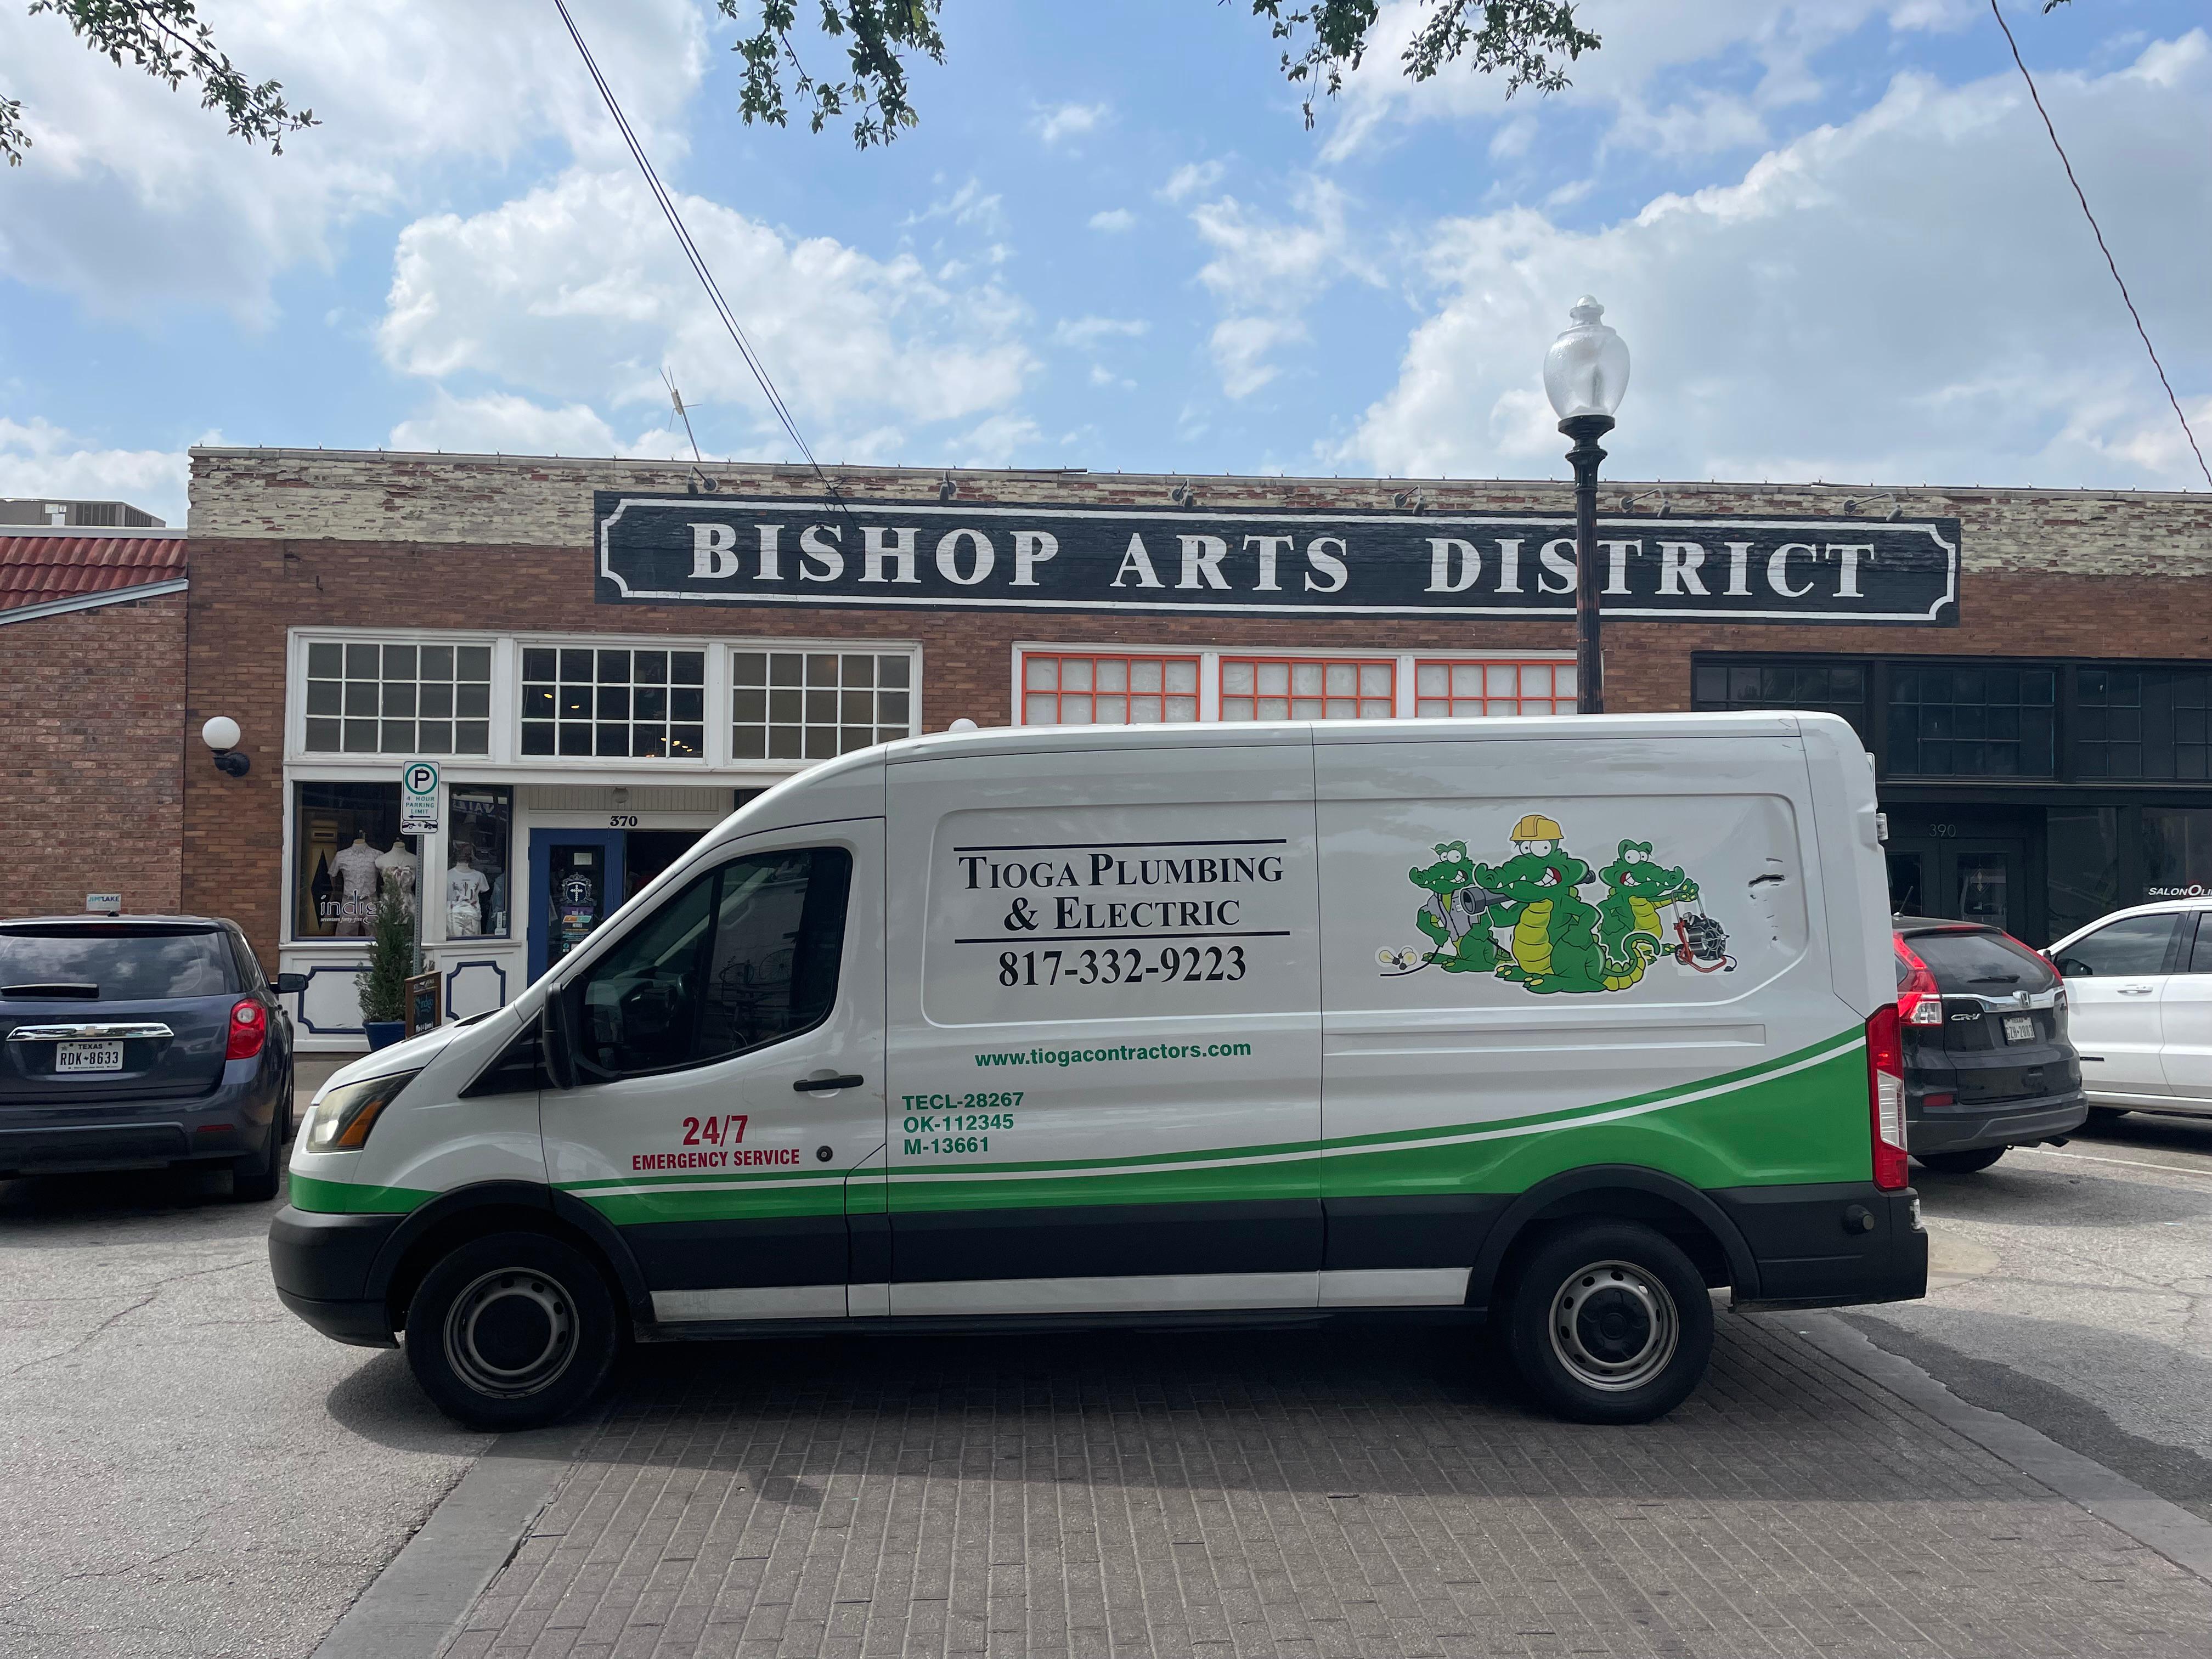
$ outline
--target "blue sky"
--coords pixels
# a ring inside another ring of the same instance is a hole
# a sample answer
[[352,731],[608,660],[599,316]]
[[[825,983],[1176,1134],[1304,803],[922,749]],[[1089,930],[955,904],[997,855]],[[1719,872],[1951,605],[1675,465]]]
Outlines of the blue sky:
[[[1983,0],[1589,0],[1581,12],[1606,38],[1565,94],[1514,98],[1461,70],[1410,86],[1386,45],[1309,131],[1243,0],[1121,0],[1113,7],[950,0],[947,66],[915,71],[921,127],[885,150],[739,123],[731,32],[696,0],[575,0],[574,11],[816,452],[825,459],[1164,471],[1535,477],[1565,473],[1536,372],[1575,295],[1595,291],[1636,355],[1608,476],[2203,488]],[[620,149],[547,0],[211,0],[204,10],[248,73],[276,76],[325,120],[274,158],[232,141],[191,100],[93,58],[54,20],[0,6],[0,90],[21,98],[37,145],[0,183],[0,493],[119,494],[181,520],[185,448],[193,441],[600,454],[675,453],[661,372],[683,385],[708,457],[781,459],[787,449]],[[2009,17],[2201,441],[2212,438],[2212,37],[2191,0],[2011,0]],[[1420,8],[1388,7],[1386,41]]]

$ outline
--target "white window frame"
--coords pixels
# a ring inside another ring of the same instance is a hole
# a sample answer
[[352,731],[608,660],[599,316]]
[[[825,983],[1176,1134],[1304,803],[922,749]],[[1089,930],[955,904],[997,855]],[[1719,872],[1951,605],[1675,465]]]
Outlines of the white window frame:
[[1574,664],[1575,652],[1504,648],[1474,650],[1332,647],[1323,650],[1262,645],[1200,647],[1158,642],[1017,641],[1011,647],[1010,666],[1012,725],[1025,726],[1024,663],[1027,654],[1085,656],[1170,656],[1199,659],[1199,725],[1220,724],[1220,670],[1223,659],[1259,658],[1295,661],[1391,660],[1395,662],[1393,720],[1415,718],[1415,665],[1420,662],[1462,664],[1528,663]]
[[922,727],[922,650],[919,644],[894,641],[879,642],[848,640],[839,641],[779,639],[730,642],[720,654],[722,716],[719,740],[725,766],[777,769],[788,772],[823,763],[819,761],[734,757],[734,656],[740,653],[866,654],[873,657],[903,656],[908,660],[908,726],[904,736],[920,735]]

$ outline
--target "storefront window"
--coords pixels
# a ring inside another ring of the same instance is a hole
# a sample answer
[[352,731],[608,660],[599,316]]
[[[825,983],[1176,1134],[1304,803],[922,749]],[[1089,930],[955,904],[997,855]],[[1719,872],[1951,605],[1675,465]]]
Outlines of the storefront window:
[[2048,668],[1915,666],[1897,664],[1891,670],[1887,732],[1889,770],[1895,775],[2051,777],[2055,775],[2055,671]]
[[1391,719],[1395,714],[1395,659],[1291,659],[1223,656],[1220,664],[1220,717],[1224,720]]
[[317,641],[307,644],[305,748],[311,752],[404,755],[489,754],[490,648],[488,645],[423,645]]
[[2120,884],[2120,811],[2115,807],[2053,808],[2046,811],[2047,933],[2057,939],[2123,906]]
[[1790,662],[1706,662],[1693,668],[1692,707],[1699,710],[1809,709],[1834,713],[1847,720],[1865,742],[1869,738],[1867,670],[1864,665]]
[[2145,900],[2201,896],[2212,891],[2212,809],[2148,807],[2142,809]]
[[523,660],[521,751],[525,756],[611,757],[696,759],[704,753],[704,651],[701,650],[525,647]]
[[821,760],[913,733],[913,659],[908,653],[739,650],[732,653],[732,757],[736,759]]
[[1577,669],[1572,663],[1496,661],[1483,662],[1420,660],[1415,665],[1415,716],[1458,718],[1545,714],[1577,712]]
[[1127,725],[1195,722],[1199,717],[1200,659],[1196,657],[1047,653],[1024,653],[1022,666],[1023,720],[1029,725]]
[[2205,781],[2212,753],[2212,734],[2208,734],[2208,708],[2212,707],[2212,673],[2175,670],[2083,667],[2079,675],[2077,749],[2079,775],[2089,778]]
[[511,787],[457,784],[448,787],[452,825],[448,833],[447,870],[442,901],[446,907],[446,933],[452,940],[476,936],[505,937],[509,932],[512,794]]
[[301,783],[295,786],[292,933],[295,939],[361,938],[370,935],[380,889],[388,884],[413,906],[420,861],[411,838],[398,836],[399,785],[391,783]]

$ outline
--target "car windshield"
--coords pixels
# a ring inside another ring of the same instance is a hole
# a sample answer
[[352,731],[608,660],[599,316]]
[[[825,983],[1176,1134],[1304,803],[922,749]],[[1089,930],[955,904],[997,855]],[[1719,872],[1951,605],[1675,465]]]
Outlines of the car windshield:
[[73,927],[0,931],[0,998],[135,1000],[222,994],[233,990],[231,959],[223,934],[216,929]]
[[1933,931],[1909,935],[1905,942],[1923,960],[1944,991],[1991,995],[2048,990],[2057,980],[2045,962],[2026,946],[1995,930],[1960,928]]

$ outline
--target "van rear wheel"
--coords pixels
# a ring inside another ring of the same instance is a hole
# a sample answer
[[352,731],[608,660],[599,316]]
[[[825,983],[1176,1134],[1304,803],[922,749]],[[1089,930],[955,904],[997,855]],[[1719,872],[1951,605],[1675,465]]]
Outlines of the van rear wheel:
[[1662,1416],[1685,1400],[1705,1374],[1713,1336],[1712,1304],[1701,1273],[1680,1249],[1650,1228],[1628,1222],[1586,1222],[1566,1227],[1540,1244],[1516,1273],[1506,1301],[1505,1343],[1518,1372],[1543,1405],[1569,1420],[1609,1424],[1644,1423]]
[[542,1234],[513,1231],[472,1240],[456,1248],[431,1267],[410,1303],[405,1328],[407,1356],[418,1382],[443,1413],[471,1427],[503,1430],[542,1426],[559,1420],[583,1407],[604,1385],[620,1341],[614,1300],[595,1265],[573,1247]]

